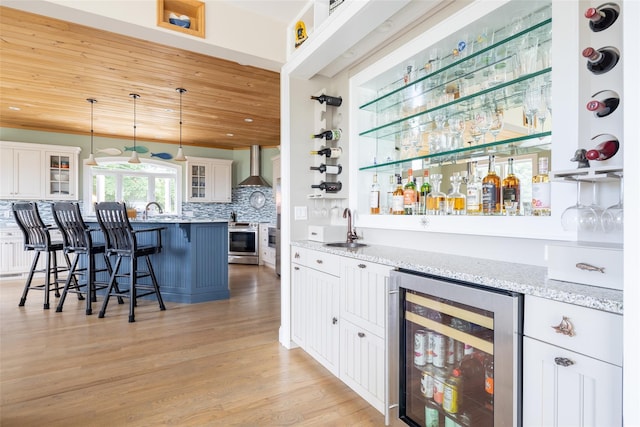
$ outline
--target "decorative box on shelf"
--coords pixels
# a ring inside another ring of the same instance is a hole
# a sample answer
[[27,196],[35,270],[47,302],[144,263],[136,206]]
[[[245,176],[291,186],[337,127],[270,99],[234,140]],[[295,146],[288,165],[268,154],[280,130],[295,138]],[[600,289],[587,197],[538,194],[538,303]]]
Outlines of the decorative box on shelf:
[[203,38],[205,37],[205,3],[197,0],[157,0],[157,25],[164,28]]

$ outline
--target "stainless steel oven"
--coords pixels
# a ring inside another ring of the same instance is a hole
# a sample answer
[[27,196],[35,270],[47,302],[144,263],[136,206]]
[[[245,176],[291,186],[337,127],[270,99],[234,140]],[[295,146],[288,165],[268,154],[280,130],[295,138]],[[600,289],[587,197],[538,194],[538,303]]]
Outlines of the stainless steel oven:
[[259,252],[258,225],[255,223],[242,223],[236,222],[229,224],[229,245],[228,262],[240,264],[259,264]]

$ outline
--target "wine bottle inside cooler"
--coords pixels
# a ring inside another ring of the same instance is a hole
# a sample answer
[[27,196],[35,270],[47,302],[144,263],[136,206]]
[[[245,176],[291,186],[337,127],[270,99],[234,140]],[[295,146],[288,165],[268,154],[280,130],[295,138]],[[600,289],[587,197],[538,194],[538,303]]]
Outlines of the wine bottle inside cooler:
[[605,73],[612,69],[617,63],[619,59],[619,54],[614,49],[606,47],[597,50],[591,47],[588,47],[583,50],[582,54],[587,60],[587,67],[592,73],[597,75]]
[[616,9],[610,6],[605,5],[599,8],[589,8],[585,13],[585,17],[589,19],[589,25],[592,31],[597,32],[603,31],[608,28],[618,19],[619,13]]
[[311,96],[310,99],[315,100],[316,100],[321,104],[325,103],[330,106],[334,106],[337,107],[341,105],[342,103],[342,97],[335,97],[323,94],[319,96]]
[[322,182],[319,184],[315,185],[311,185],[311,188],[319,189],[324,191],[327,193],[335,193],[339,192],[342,188],[342,183],[339,181],[335,182]]
[[606,90],[596,94],[592,100],[587,103],[586,107],[589,111],[593,112],[596,117],[605,117],[609,115],[615,111],[618,107],[620,100],[618,96],[614,91]]
[[606,160],[614,156],[618,152],[619,148],[619,142],[616,138],[612,138],[604,141],[600,143],[593,149],[587,151],[586,155],[587,159],[591,160],[600,161]]

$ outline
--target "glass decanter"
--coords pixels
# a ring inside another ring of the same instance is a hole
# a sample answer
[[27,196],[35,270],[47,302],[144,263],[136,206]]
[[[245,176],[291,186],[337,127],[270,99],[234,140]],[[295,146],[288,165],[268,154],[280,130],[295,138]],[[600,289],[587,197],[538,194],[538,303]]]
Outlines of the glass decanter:
[[428,214],[435,215],[446,215],[446,195],[440,191],[440,187],[442,179],[442,174],[432,174],[430,178],[432,187],[431,191],[427,197],[427,208]]
[[447,213],[451,215],[466,215],[466,196],[460,192],[460,187],[463,181],[463,177],[457,172],[450,177],[450,179],[453,190],[451,194],[447,195],[446,201],[447,203]]

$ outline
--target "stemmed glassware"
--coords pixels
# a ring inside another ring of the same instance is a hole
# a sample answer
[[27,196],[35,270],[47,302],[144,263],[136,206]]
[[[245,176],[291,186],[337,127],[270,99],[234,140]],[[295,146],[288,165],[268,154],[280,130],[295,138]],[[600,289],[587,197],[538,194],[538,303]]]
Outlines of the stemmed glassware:
[[561,223],[564,230],[571,231],[596,231],[599,221],[597,213],[590,207],[580,203],[581,185],[581,181],[577,180],[577,191],[576,204],[567,208],[561,215]]
[[527,119],[528,131],[531,135],[534,131],[533,121],[537,114],[541,99],[541,92],[539,86],[530,86],[525,90],[523,104],[524,113]]
[[466,125],[465,119],[463,115],[454,115],[456,116],[449,117],[447,121],[450,132],[452,136],[452,141],[451,148],[454,149],[462,148],[462,136],[464,132]]
[[485,144],[485,137],[490,128],[492,119],[491,116],[491,112],[487,109],[482,109],[474,112],[474,123],[477,130],[482,137],[482,143]]
[[552,92],[551,85],[547,84],[542,87],[542,94],[544,97],[546,107],[550,116],[552,113]]
[[503,114],[501,110],[497,110],[492,112],[490,125],[489,130],[493,137],[494,143],[497,139],[497,136],[502,130],[504,126]]
[[545,91],[544,86],[539,90],[541,91],[540,96],[540,102],[539,107],[537,113],[537,118],[541,125],[541,132],[544,132],[544,127],[547,116],[547,104]]
[[619,176],[620,185],[619,196],[619,202],[616,204],[608,207],[602,214],[601,220],[604,231],[608,233],[615,232],[621,232],[623,229],[624,217],[623,194],[623,177]]

